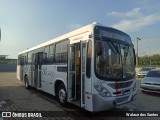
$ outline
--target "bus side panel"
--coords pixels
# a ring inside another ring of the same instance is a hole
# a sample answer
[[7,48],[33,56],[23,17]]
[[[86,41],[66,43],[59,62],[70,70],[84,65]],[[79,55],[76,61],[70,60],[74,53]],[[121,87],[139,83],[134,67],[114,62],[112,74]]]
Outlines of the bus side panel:
[[85,90],[85,109],[89,111],[92,111],[93,110],[93,106],[92,102],[92,100],[93,102],[92,97],[91,87],[92,89],[91,77],[89,80],[86,76],[85,82],[85,86],[84,84]]
[[[65,85],[66,85],[65,81],[67,74],[67,72],[61,72],[57,71],[57,65],[42,65],[41,80],[41,90],[51,94],[54,95],[55,95],[55,87],[54,89],[55,81],[57,80],[61,80],[64,84]],[[58,65],[59,68],[61,65]]]
[[[67,91],[67,65],[59,65],[55,67],[55,82],[58,80],[62,81],[64,84]],[[61,68],[60,70],[58,69]],[[55,90],[54,93],[55,95]],[[57,87],[56,85],[55,87]],[[55,86],[55,83],[54,84]]]

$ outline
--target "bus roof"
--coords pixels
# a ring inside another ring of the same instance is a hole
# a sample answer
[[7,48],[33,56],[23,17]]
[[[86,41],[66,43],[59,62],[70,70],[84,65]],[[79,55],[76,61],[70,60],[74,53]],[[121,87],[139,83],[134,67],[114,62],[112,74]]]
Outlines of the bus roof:
[[94,22],[90,24],[75,30],[63,35],[56,38],[52,39],[48,41],[33,47],[25,50],[19,53],[18,54],[18,55],[21,54],[32,51],[33,50],[46,46],[59,41],[64,40],[68,38],[74,37],[75,36],[79,34],[81,34],[87,32],[91,32],[92,35],[95,26],[100,26],[113,29],[115,28],[108,27],[96,22]]

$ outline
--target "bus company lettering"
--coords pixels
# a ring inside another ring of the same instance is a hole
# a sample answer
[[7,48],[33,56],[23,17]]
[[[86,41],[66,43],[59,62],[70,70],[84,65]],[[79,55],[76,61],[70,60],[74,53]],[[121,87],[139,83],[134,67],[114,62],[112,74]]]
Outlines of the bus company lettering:
[[47,67],[44,67],[42,70],[42,75],[47,76],[54,77],[54,71],[51,71],[47,70]]

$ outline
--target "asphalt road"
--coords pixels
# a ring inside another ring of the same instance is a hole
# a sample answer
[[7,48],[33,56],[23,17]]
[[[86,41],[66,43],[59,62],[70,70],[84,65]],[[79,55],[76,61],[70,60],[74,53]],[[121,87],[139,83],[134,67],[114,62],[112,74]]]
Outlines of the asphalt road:
[[[111,113],[111,114],[117,111],[128,111],[132,112],[137,111],[142,111],[143,114],[145,110],[146,111],[150,111],[154,113],[156,111],[160,111],[160,94],[146,93],[142,93],[139,88],[140,84],[140,80],[137,80],[137,86],[138,92],[137,99],[131,103],[126,105],[120,106],[111,110],[106,111],[98,113],[92,114],[82,109],[71,104],[70,104],[68,108],[62,107],[56,99],[56,98],[51,95],[45,93],[45,92],[34,90],[36,89],[31,89],[29,90],[25,89],[24,84],[16,79],[16,73],[0,73],[0,110],[1,112],[6,111],[35,111],[41,111],[39,112],[46,111],[50,111],[51,113],[52,114],[56,114],[57,116],[38,118],[24,118],[27,119],[56,119],[85,119],[106,119],[106,114],[107,113]],[[111,116],[113,117],[108,117],[107,119],[118,120],[124,119],[129,120],[137,120],[137,118],[142,120],[144,119],[148,120],[148,119],[152,120],[156,120],[160,119],[160,115],[159,113],[159,117],[117,117]],[[13,119],[15,120],[19,119],[23,119],[19,117],[17,118],[2,118],[7,120],[9,119]]]

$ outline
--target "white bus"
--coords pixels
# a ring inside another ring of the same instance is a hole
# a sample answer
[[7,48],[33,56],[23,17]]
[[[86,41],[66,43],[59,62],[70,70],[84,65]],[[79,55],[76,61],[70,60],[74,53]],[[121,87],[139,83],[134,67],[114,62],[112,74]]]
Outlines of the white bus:
[[136,86],[136,82],[134,78],[135,74],[135,54],[133,45],[130,36],[125,33],[110,27],[107,27],[97,23],[93,23],[66,34],[21,52],[18,54],[17,77],[20,80],[24,81],[26,88],[33,87],[39,90],[44,91],[57,97],[61,105],[65,105],[69,102],[81,107],[91,112],[102,111],[115,107],[122,104],[125,104],[134,100],[135,100],[137,92]]

